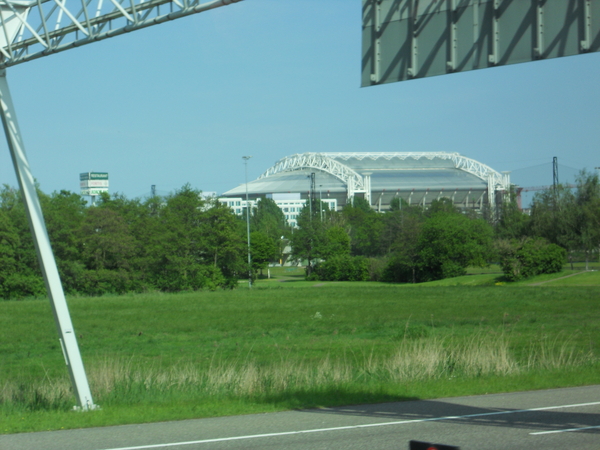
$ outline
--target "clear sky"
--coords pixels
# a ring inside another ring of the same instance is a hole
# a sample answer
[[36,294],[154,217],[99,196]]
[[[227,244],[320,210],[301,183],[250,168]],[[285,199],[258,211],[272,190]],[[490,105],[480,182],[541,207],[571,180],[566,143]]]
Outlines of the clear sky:
[[[132,197],[147,197],[153,184],[159,194],[167,194],[187,183],[204,191],[224,192],[244,182],[243,155],[254,156],[248,163],[248,180],[255,179],[278,160],[288,155],[306,152],[377,152],[440,151],[457,152],[486,164],[499,171],[513,170],[512,181],[526,187],[552,183],[552,157],[559,157],[561,181],[581,169],[600,166],[599,136],[600,132],[600,53],[592,54],[361,88],[361,0],[247,0],[238,3],[8,68],[7,74],[32,170],[45,193],[64,189],[79,192],[79,172],[109,171],[111,190]],[[0,182],[17,186],[4,138],[0,142]]]

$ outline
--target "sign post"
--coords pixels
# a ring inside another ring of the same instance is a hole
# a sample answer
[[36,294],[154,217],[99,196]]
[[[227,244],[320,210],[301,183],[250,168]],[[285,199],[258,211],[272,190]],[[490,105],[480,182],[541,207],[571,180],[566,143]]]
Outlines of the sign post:
[[80,173],[80,195],[85,196],[90,196],[92,205],[95,205],[95,198],[103,192],[108,192],[109,182],[108,173],[104,172],[86,172],[84,173]]

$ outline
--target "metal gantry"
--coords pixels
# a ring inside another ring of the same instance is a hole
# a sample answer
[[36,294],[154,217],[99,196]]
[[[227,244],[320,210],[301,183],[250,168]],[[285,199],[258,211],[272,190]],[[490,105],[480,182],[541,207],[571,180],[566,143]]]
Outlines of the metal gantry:
[[67,0],[0,0],[0,52],[2,56],[0,63],[0,69],[137,30],[240,1],[242,0],[215,0],[204,2],[197,0],[80,0],[67,2]]
[[60,343],[80,410],[86,411],[96,409],[91,393],[47,231],[35,185],[35,181],[30,168],[6,77],[6,68],[11,66],[168,21],[240,1],[236,0],[215,0],[202,3],[198,0],[88,0],[70,1],[67,6],[67,0],[0,0],[0,112],[17,179],[21,190],[38,258],[48,293],[59,336]]

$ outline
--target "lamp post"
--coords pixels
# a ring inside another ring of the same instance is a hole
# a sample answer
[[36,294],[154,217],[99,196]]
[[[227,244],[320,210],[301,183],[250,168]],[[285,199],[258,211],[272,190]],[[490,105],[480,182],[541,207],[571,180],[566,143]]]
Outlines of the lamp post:
[[250,247],[251,243],[250,238],[250,222],[249,218],[250,214],[250,210],[248,192],[248,185],[247,166],[248,160],[253,156],[243,156],[245,167],[245,174],[246,196],[246,210],[247,232],[247,240],[248,270],[248,285],[250,289],[252,286],[252,280],[251,257],[251,252]]
[[319,204],[320,212],[320,217],[322,223],[323,218],[323,214],[322,195],[322,184],[320,184],[319,187],[319,198],[320,206]]

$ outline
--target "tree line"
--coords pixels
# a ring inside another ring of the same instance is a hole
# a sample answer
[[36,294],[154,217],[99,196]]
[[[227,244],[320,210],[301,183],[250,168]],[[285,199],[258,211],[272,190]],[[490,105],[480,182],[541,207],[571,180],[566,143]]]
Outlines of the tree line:
[[530,215],[518,209],[516,192],[512,189],[493,213],[488,209],[478,212],[461,209],[453,205],[450,199],[436,199],[426,211],[420,206],[410,206],[399,198],[393,200],[388,211],[382,214],[374,211],[364,199],[356,198],[339,213],[328,211],[323,216],[320,211],[327,208],[316,200],[315,207],[304,209],[298,218],[299,229],[291,236],[294,257],[309,261],[308,278],[334,280],[375,280],[416,283],[463,275],[469,266],[485,266],[493,262],[500,264],[506,280],[512,281],[542,273],[559,272],[566,260],[597,258],[600,244],[600,187],[598,175],[583,171],[578,174],[575,190],[559,185],[552,189],[534,195]]
[[[375,280],[415,283],[465,274],[467,266],[484,266],[492,262],[500,263],[507,279],[514,280],[543,272],[560,270],[567,254],[571,262],[578,253],[587,261],[596,256],[600,242],[600,186],[597,175],[583,171],[578,176],[576,189],[572,190],[560,185],[534,196],[530,215],[518,210],[515,192],[510,192],[494,217],[486,210],[481,214],[455,207],[449,199],[436,199],[426,211],[396,198],[385,213],[376,213],[364,199],[357,198],[338,212],[329,210],[326,204],[315,199],[299,213],[297,229],[288,227],[283,213],[273,200],[266,198],[258,202],[250,217],[252,267],[247,264],[246,216],[236,216],[231,209],[187,185],[167,196],[157,196],[144,199],[128,199],[122,195],[102,195],[95,206],[91,206],[78,194],[63,190],[49,195],[38,192],[65,293],[94,295],[158,290],[168,292],[204,289],[235,288],[240,278],[255,277],[271,262],[279,262],[287,243],[291,246],[293,260],[307,264],[307,278],[330,280]],[[19,191],[6,185],[0,191],[0,297],[7,299],[44,295],[45,290]]]

